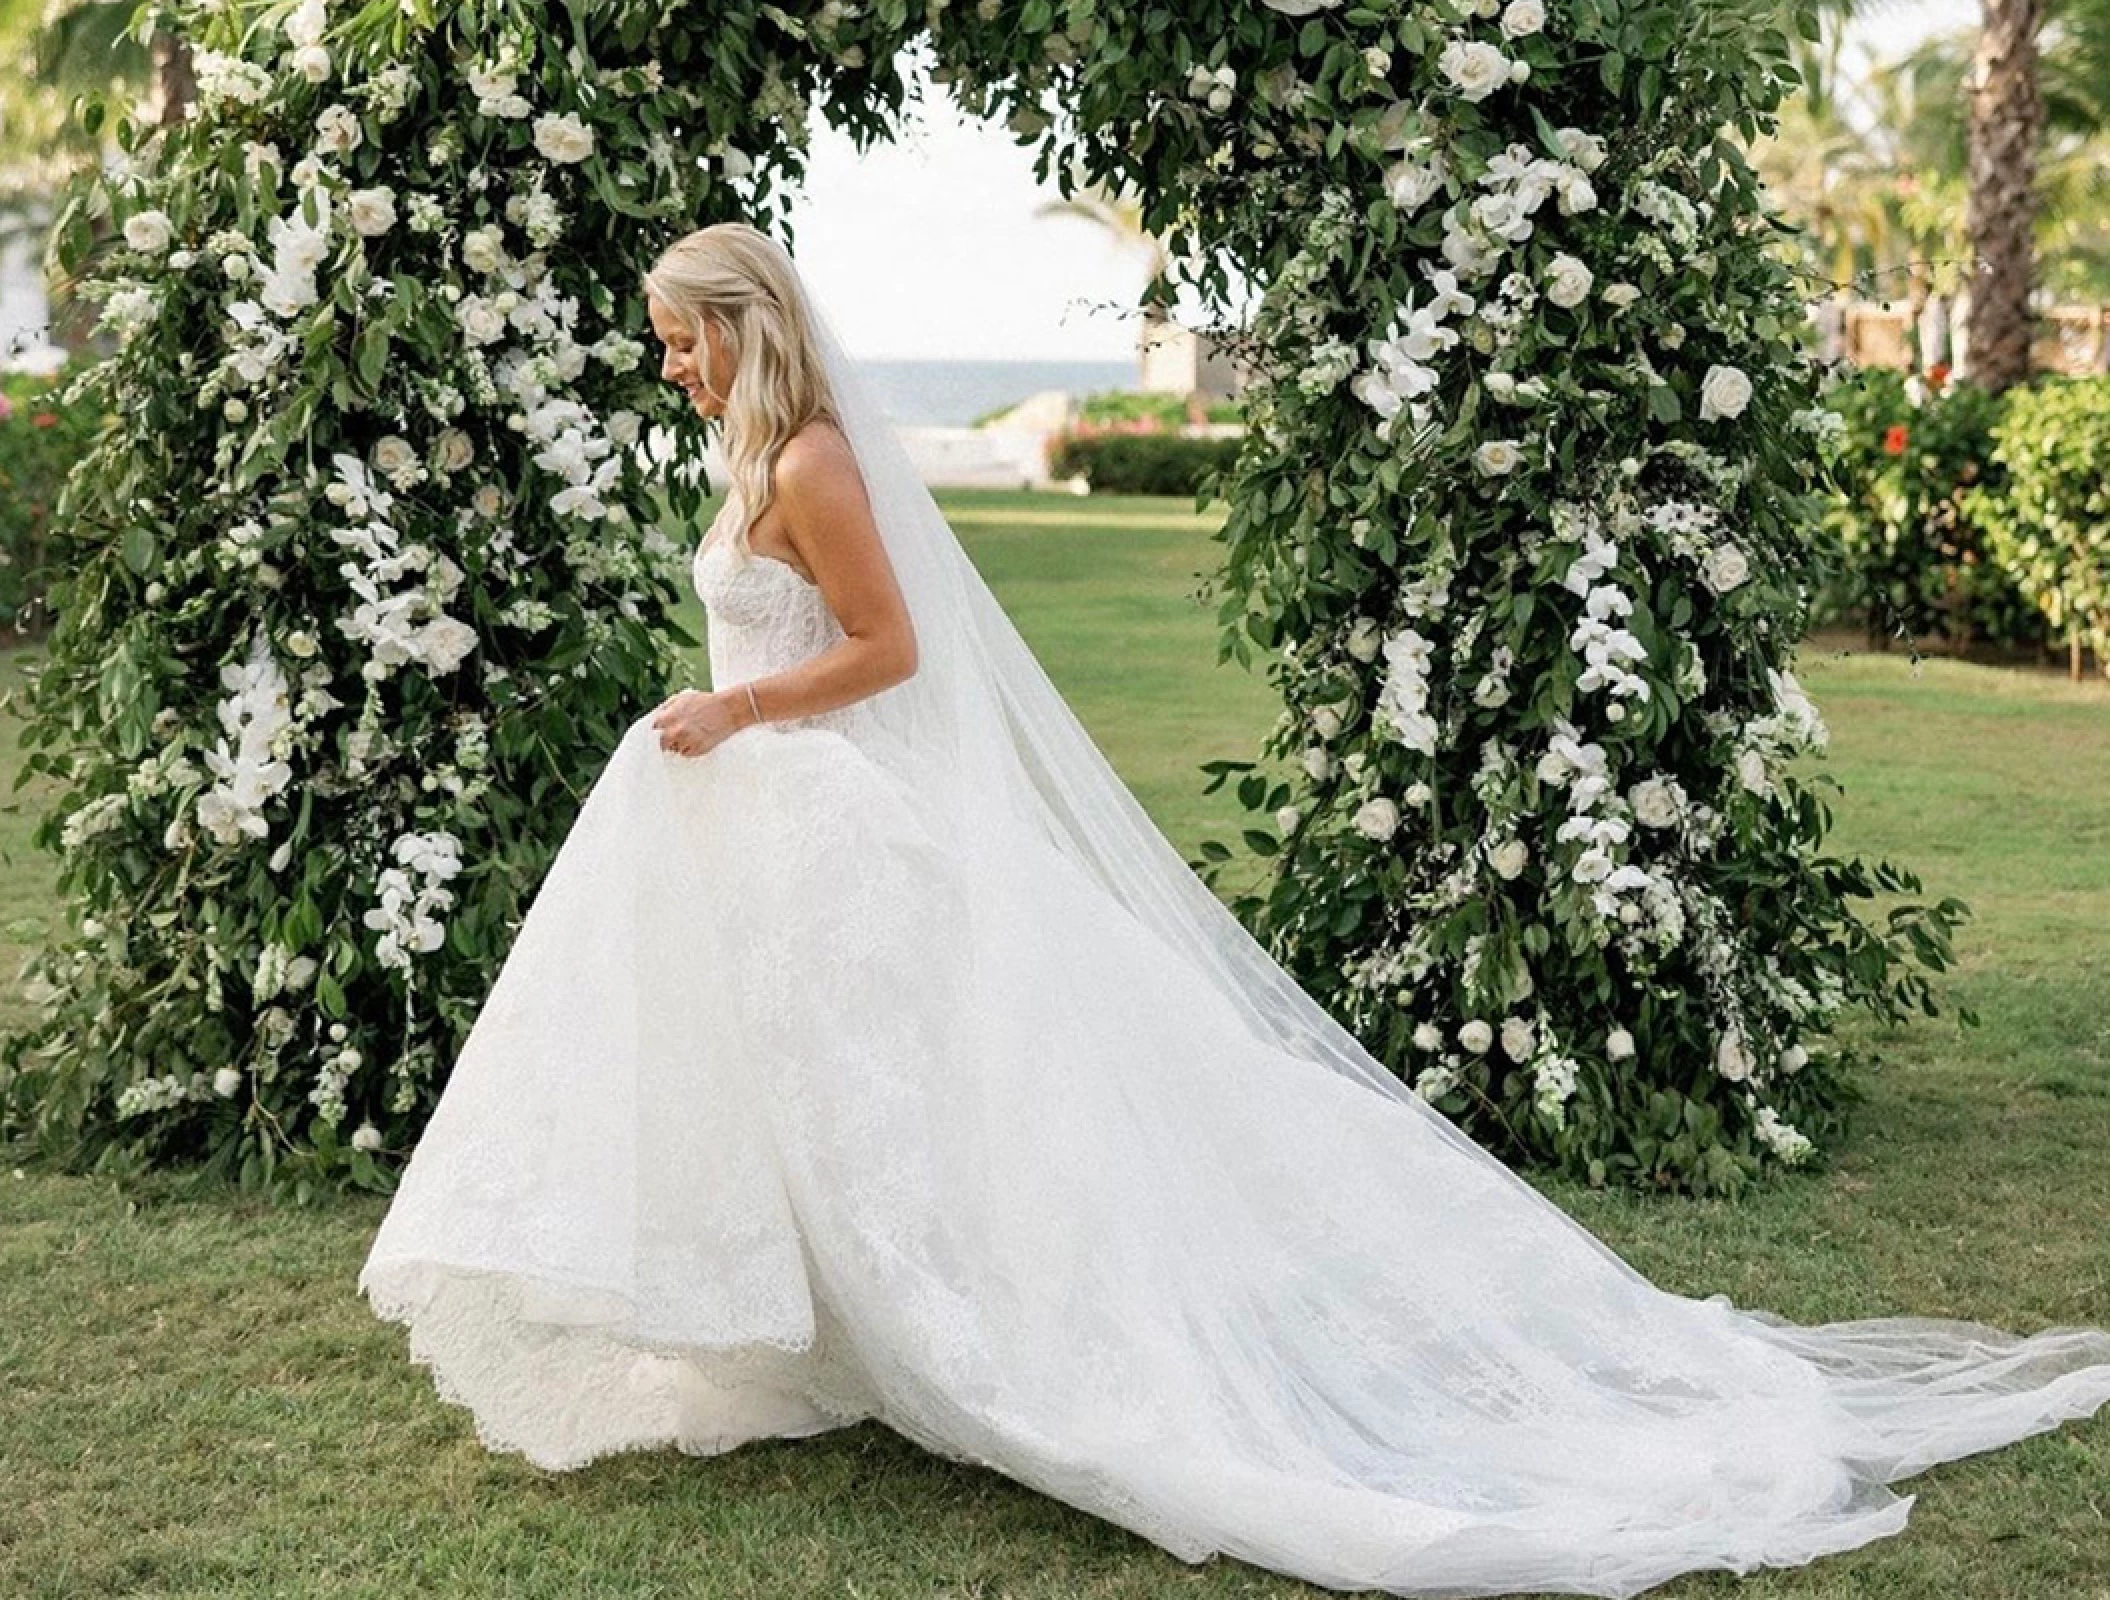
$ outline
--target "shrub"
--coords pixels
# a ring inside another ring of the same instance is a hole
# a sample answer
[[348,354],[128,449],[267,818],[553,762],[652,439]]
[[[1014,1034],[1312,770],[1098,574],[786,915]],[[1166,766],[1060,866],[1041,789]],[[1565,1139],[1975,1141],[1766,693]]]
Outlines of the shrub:
[[2057,634],[2069,640],[2077,655],[2084,646],[2110,672],[2110,485],[2104,465],[2110,461],[2110,378],[2049,379],[2007,393],[2004,412],[1993,431],[1995,462],[2005,469],[2002,481],[1966,495],[1965,510],[1984,528],[1992,555]]
[[1110,434],[1086,435],[1071,433],[1058,436],[1051,444],[1050,471],[1056,478],[1082,474],[1094,492],[1191,496],[1198,494],[1206,475],[1229,467],[1240,448],[1238,439],[1191,438],[1174,434]]
[[41,630],[46,618],[44,599],[50,565],[54,508],[68,471],[85,449],[95,412],[89,407],[62,399],[56,381],[22,375],[0,376],[0,627],[24,633]]
[[1186,395],[1128,390],[1111,390],[1084,395],[1078,405],[1081,432],[1096,429],[1143,432],[1157,430],[1174,431],[1189,420],[1190,397]]
[[1993,461],[1993,429],[2001,410],[1998,396],[1972,384],[1946,381],[1946,369],[1937,366],[1922,380],[1885,368],[1853,372],[1830,385],[1825,401],[1844,421],[1823,523],[1836,542],[1837,565],[1816,606],[1818,620],[1849,616],[1864,620],[1872,641],[1888,637],[2025,645],[2041,644],[2046,637],[2045,620],[1986,549],[1983,532],[1962,508],[1967,490],[1996,483],[2001,471]]

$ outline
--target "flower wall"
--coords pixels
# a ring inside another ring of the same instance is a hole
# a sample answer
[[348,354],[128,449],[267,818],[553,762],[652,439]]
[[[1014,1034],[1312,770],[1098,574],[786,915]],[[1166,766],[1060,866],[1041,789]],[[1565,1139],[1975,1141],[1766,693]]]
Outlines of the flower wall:
[[[6,1114],[53,1145],[115,1164],[198,1157],[247,1181],[388,1183],[593,771],[666,681],[666,609],[681,578],[635,444],[661,421],[687,459],[696,441],[646,356],[636,273],[678,231],[732,214],[767,226],[801,171],[811,108],[868,142],[901,119],[900,50],[920,41],[961,103],[1039,147],[1041,171],[1130,187],[1209,301],[1227,305],[1237,274],[1264,287],[1246,443],[1224,475],[1223,653],[1265,660],[1286,708],[1266,747],[1289,780],[1234,759],[1266,881],[1232,902],[1309,986],[1422,1092],[1503,1153],[1613,1180],[1714,1189],[1810,1156],[1851,1091],[1830,1027],[1845,1008],[1925,1005],[1959,907],[1899,905],[1871,924],[1853,903],[1912,879],[1824,854],[1825,802],[1796,765],[1824,736],[1788,661],[1808,605],[1811,442],[1826,428],[1753,176],[1725,129],[1755,132],[1789,81],[1779,9],[1750,0],[1450,3],[958,4],[431,6],[419,0],[338,11],[305,1],[197,12],[197,114],[172,132],[124,129],[138,168],[85,194],[59,232],[125,348],[81,380],[121,419],[73,480],[63,512],[77,554],[31,740],[70,792],[44,829],[83,923],[42,965],[48,1018],[9,1043]],[[122,248],[85,261],[89,211],[120,222]],[[697,497],[679,470],[665,485],[678,518]]]

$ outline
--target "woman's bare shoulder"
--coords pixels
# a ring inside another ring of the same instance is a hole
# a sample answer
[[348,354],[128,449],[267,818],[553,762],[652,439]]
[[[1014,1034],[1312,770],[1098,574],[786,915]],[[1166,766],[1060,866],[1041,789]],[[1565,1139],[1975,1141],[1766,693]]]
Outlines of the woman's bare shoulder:
[[854,465],[854,456],[846,437],[836,425],[824,418],[815,418],[808,421],[782,446],[777,458],[777,469],[780,474],[787,472],[806,474],[839,470],[845,464]]

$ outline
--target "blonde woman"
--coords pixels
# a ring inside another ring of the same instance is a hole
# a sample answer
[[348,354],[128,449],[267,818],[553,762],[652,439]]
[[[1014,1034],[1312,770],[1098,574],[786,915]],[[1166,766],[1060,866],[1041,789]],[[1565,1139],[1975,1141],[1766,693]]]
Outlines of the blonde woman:
[[2048,1429],[2110,1400],[2110,1332],[2060,1327],[2032,1334],[1911,1315],[1812,1326],[1658,1289],[1404,1086],[1290,979],[1193,874],[1108,767],[977,575],[779,246],[751,228],[722,223],[677,240],[644,282],[666,379],[723,428],[731,492],[695,552],[714,688],[678,695],[631,725],[554,860],[403,1177],[358,1281],[490,1447],[563,1471],[616,1451],[667,1445],[695,1455],[872,1420],[1129,1527],[1189,1562],[1225,1552],[1327,1586],[1426,1596],[1542,1591],[1628,1596],[1684,1570],[1797,1564],[1901,1530],[1912,1502],[1887,1486],[1930,1465]]

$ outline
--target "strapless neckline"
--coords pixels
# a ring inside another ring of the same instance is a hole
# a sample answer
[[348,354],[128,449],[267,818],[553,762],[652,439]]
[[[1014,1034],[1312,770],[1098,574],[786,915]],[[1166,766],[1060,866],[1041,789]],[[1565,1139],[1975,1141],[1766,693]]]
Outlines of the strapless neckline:
[[[705,531],[697,553],[700,558],[715,546],[725,542],[725,538],[717,533],[718,526],[734,503],[729,497]],[[802,573],[791,563],[762,551],[749,551],[755,558],[771,563],[788,573],[804,587],[819,592],[819,585]]]
[[[795,567],[782,559],[761,551],[750,551],[755,559],[771,563],[788,573],[792,578],[803,586],[818,592],[819,585],[807,577]],[[724,541],[717,539],[706,539],[703,544],[701,553],[706,554],[716,545]]]

